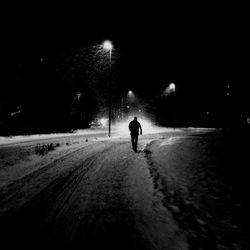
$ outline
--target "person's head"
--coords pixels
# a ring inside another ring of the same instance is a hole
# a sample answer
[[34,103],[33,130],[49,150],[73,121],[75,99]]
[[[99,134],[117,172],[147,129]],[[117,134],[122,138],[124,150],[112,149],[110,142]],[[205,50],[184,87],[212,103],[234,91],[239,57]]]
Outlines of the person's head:
[[137,117],[134,117],[134,120],[137,121]]

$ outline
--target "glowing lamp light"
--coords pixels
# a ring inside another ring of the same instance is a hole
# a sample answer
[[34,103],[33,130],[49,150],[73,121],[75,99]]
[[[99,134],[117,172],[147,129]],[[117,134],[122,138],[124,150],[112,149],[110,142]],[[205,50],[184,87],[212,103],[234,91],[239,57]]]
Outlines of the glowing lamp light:
[[[142,127],[143,133],[143,135],[148,134],[155,133],[159,133],[167,130],[166,129],[166,128],[159,127],[154,124],[154,123],[150,118],[139,115],[138,117],[138,121],[139,121]],[[114,129],[117,136],[129,136],[130,133],[128,127],[129,122],[132,121],[137,114],[136,113],[128,117],[128,119],[124,119],[122,122],[118,122],[115,124],[114,125]]]
[[107,40],[103,42],[103,48],[106,50],[111,51],[113,47],[112,43],[110,42],[112,41]]
[[102,125],[102,126],[106,126],[107,125],[108,119],[106,118],[102,118],[101,117],[100,122]]
[[130,89],[128,93],[130,95],[132,95],[133,93]]
[[171,83],[169,86],[169,90],[175,92],[176,87],[174,83]]

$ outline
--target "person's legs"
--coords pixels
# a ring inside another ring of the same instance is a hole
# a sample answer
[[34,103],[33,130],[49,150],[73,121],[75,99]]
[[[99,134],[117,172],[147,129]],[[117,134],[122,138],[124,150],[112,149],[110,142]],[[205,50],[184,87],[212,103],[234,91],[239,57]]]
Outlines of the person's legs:
[[134,142],[135,148],[134,146],[135,151],[137,151],[138,137],[138,136],[137,134],[134,138]]
[[132,147],[134,151],[137,151],[137,146],[138,136],[133,134],[131,134],[131,139]]
[[134,150],[134,136],[135,135],[131,134],[131,139],[132,147]]

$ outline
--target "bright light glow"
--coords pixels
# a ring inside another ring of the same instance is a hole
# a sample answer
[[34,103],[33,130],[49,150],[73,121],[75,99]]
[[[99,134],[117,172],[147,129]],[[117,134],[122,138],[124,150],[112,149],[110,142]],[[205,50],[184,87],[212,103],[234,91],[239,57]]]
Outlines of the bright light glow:
[[112,43],[110,42],[112,41],[107,40],[103,42],[103,48],[106,50],[111,51],[113,47]]
[[175,93],[176,89],[176,85],[174,83],[170,83],[168,87],[163,91],[163,95],[166,96],[171,95],[169,94]]
[[[142,133],[143,135],[147,134],[158,133],[162,132],[166,130],[166,128],[161,127],[154,125],[154,124],[149,118],[141,116],[137,116],[138,118],[138,123],[139,121],[142,127]],[[115,135],[120,136],[129,136],[130,134],[129,127],[128,129],[129,123],[129,122],[133,120],[134,116],[130,116],[129,118],[117,123],[113,125]]]
[[131,90],[129,90],[127,96],[130,102],[135,100],[135,95],[133,91]]
[[173,91],[174,93],[176,88],[176,87],[174,83],[170,83],[169,88],[169,90]]
[[108,122],[108,119],[106,118],[102,118],[101,117],[100,122],[102,125],[102,126],[106,126]]

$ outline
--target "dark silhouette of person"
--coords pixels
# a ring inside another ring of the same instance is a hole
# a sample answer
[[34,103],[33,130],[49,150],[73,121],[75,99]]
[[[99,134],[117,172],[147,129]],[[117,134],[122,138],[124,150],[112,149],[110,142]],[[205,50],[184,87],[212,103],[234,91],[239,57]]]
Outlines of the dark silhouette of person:
[[134,117],[134,120],[129,123],[129,128],[131,136],[132,147],[135,152],[137,152],[137,147],[138,141],[139,131],[140,129],[140,136],[142,133],[142,128],[140,124],[137,120],[137,117]]

